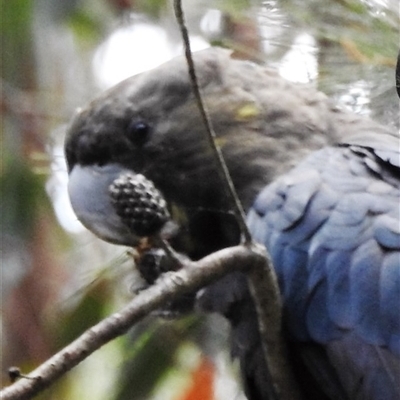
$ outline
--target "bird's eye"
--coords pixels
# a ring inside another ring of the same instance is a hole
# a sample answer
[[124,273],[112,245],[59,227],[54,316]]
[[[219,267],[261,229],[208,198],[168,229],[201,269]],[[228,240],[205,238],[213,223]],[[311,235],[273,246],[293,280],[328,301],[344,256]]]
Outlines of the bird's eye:
[[131,142],[135,145],[137,146],[141,146],[145,144],[149,138],[151,130],[150,125],[146,122],[142,120],[134,120],[129,123],[127,130],[128,137]]

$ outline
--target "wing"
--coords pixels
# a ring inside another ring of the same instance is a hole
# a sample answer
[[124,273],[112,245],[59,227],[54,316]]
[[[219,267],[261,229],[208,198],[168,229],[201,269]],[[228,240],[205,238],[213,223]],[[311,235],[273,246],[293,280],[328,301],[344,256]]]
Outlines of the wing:
[[292,340],[302,342],[317,342],[325,347],[330,362],[336,369],[343,385],[350,399],[400,399],[400,159],[399,138],[391,135],[371,135],[350,138],[346,143],[317,151],[291,171],[268,186],[260,193],[248,215],[248,223],[256,240],[265,244],[269,250],[277,273],[284,301],[285,322]]

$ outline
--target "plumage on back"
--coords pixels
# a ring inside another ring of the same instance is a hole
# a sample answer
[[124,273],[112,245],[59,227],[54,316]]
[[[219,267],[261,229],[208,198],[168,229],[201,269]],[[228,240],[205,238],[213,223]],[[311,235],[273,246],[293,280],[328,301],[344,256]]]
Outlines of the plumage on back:
[[367,135],[315,152],[295,168],[266,187],[258,196],[249,213],[248,222],[255,239],[266,245],[270,251],[280,284],[284,300],[287,326],[293,339],[303,341],[314,341],[326,346],[329,359],[336,368],[350,399],[400,399],[400,246],[400,170],[397,164],[400,157],[399,138],[388,135],[370,140]]

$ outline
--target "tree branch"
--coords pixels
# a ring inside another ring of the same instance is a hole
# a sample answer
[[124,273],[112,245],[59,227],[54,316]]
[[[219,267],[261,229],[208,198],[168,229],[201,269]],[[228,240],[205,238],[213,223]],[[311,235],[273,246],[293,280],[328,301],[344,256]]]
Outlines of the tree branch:
[[[265,362],[268,369],[268,374],[271,378],[269,385],[269,400],[296,400],[301,398],[297,383],[293,375],[288,361],[286,347],[282,333],[282,309],[280,293],[275,272],[269,256],[264,246],[264,257],[254,264],[247,275],[252,296],[256,309]],[[199,87],[187,29],[185,23],[181,0],[173,0],[174,9],[183,40],[188,67],[188,71],[196,101],[205,126],[209,142],[220,169],[222,177],[222,182],[234,205],[236,218],[239,224],[241,232],[244,237],[244,244],[254,246],[252,236],[247,226],[244,211],[236,191],[221,150],[216,141],[216,134],[213,128],[211,119],[205,107]]]
[[83,333],[80,337],[67,346],[25,377],[0,391],[0,399],[5,400],[21,400],[30,399],[50,386],[67,372],[105,344],[123,334],[135,324],[151,312],[184,293],[196,290],[207,285],[234,270],[251,268],[255,265],[259,265],[265,258],[265,250],[263,246],[257,245],[250,246],[238,246],[224,249],[208,256],[197,262],[185,262],[185,267],[176,272],[163,274],[154,285],[141,292],[125,307],[120,311],[111,315]]
[[219,166],[222,178],[222,183],[225,187],[226,192],[233,203],[235,212],[236,218],[240,227],[241,234],[244,236],[244,242],[247,244],[252,242],[252,236],[246,224],[246,220],[244,211],[235,189],[227,166],[224,159],[221,149],[216,143],[216,134],[213,128],[211,120],[203,102],[199,87],[194,63],[192,55],[188,31],[185,24],[183,11],[180,0],[174,0],[174,4],[175,14],[180,28],[185,50],[185,54],[188,66],[188,71],[196,101],[204,123],[209,141],[210,146],[214,153],[215,158]]
[[265,360],[268,370],[268,374],[271,378],[269,400],[300,400],[301,398],[299,387],[292,371],[288,358],[287,350],[282,330],[282,307],[280,293],[275,272],[272,266],[272,262],[265,250],[264,259],[256,260],[260,263],[254,265],[247,272],[248,281],[251,294],[256,307],[258,322]]

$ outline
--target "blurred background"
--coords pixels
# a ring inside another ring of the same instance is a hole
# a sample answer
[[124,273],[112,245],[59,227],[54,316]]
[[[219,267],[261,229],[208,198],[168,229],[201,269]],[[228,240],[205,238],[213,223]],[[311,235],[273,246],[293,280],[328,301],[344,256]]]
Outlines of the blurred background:
[[[140,283],[127,248],[104,244],[84,229],[71,211],[66,191],[67,175],[63,152],[63,143],[66,127],[75,110],[103,90],[129,76],[154,67],[183,51],[170,0],[1,0],[1,147],[1,336],[2,386],[9,384],[7,369],[15,365],[27,373],[75,338],[87,328],[127,303]],[[274,66],[287,79],[314,85],[354,112],[369,115],[385,124],[400,128],[399,103],[395,90],[394,68],[400,43],[399,0],[182,0],[194,51],[214,44],[232,48],[238,56]],[[238,365],[230,362],[227,324],[217,316],[189,316],[175,321],[149,317],[124,336],[105,346],[37,398],[41,399],[156,400],[243,400],[240,386],[236,381]]]

